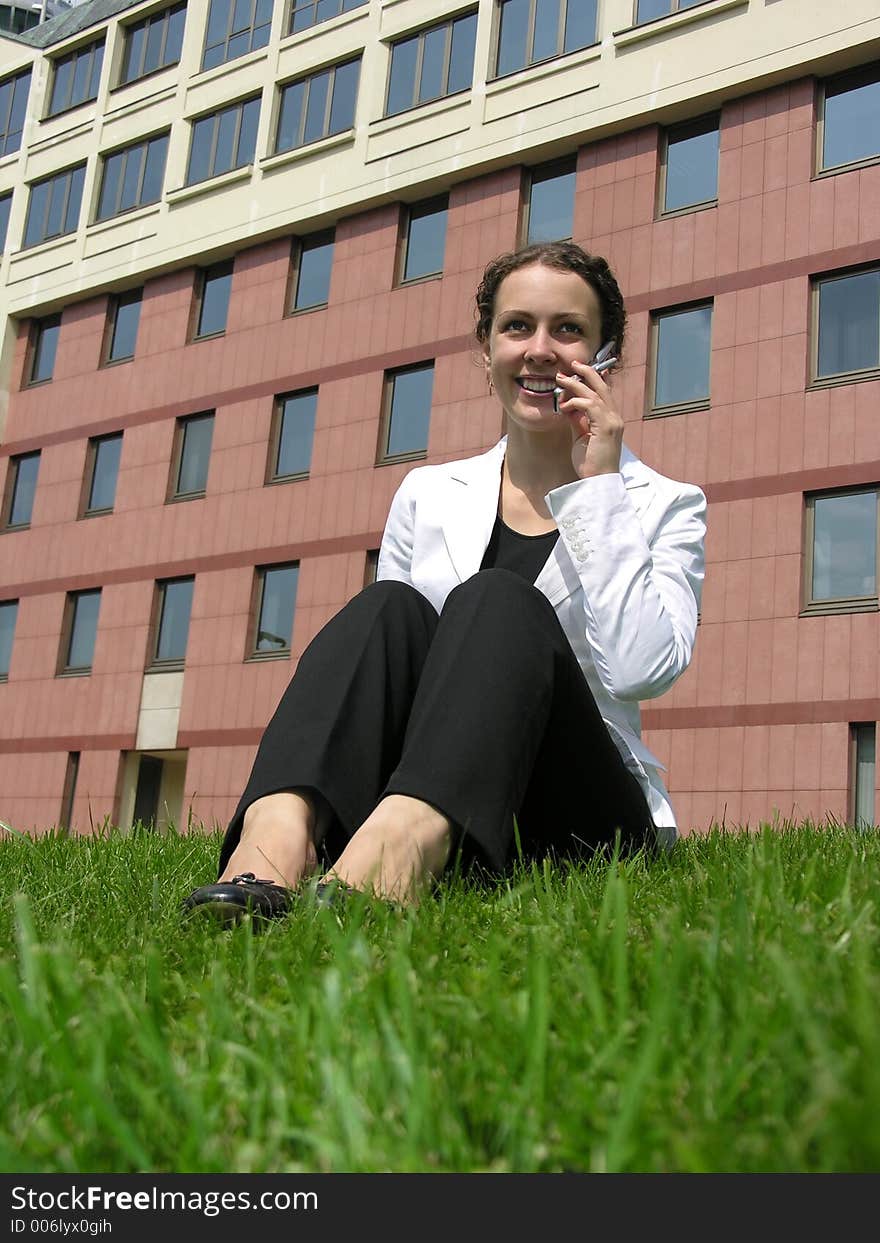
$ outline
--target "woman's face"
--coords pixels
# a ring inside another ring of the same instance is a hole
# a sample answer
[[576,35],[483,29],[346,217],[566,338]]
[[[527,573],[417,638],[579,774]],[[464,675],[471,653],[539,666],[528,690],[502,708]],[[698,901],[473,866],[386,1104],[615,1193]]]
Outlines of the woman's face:
[[491,331],[483,352],[487,371],[508,418],[531,430],[554,429],[568,424],[552,411],[556,372],[571,373],[570,361],[590,362],[601,345],[601,310],[597,294],[579,274],[535,264],[515,270],[504,278],[497,289]]

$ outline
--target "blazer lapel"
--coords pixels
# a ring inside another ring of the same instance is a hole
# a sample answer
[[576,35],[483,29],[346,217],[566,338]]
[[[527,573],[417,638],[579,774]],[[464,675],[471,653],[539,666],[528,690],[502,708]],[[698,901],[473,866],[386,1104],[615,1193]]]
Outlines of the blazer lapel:
[[463,582],[477,572],[489,541],[497,514],[502,468],[506,446],[505,437],[493,449],[477,458],[451,464],[443,516],[443,534],[449,555],[459,580]]

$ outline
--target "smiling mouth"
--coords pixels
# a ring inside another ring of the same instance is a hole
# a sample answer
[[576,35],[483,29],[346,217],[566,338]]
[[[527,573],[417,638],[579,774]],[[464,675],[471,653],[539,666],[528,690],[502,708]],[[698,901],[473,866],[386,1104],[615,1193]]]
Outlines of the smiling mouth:
[[555,379],[549,378],[545,379],[529,378],[517,378],[516,382],[523,390],[531,395],[538,396],[551,396],[556,386]]

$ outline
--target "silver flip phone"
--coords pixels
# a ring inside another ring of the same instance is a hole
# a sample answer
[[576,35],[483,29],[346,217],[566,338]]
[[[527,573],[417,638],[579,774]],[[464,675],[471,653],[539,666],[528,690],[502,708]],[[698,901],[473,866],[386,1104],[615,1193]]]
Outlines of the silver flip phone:
[[[600,373],[609,369],[619,360],[613,355],[614,341],[608,341],[599,350],[590,364],[594,370]],[[563,394],[563,390],[557,386],[553,391],[553,405],[554,413],[559,413],[559,399]]]

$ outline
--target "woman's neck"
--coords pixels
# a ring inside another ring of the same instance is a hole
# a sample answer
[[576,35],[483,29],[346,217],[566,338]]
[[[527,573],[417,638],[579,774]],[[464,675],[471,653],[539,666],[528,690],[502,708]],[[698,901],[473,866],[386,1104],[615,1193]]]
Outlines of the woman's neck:
[[530,433],[511,421],[509,426],[504,468],[506,477],[512,485],[530,497],[544,497],[550,490],[576,480],[577,476],[571,461],[571,435],[567,425],[561,429],[558,436],[549,432]]

